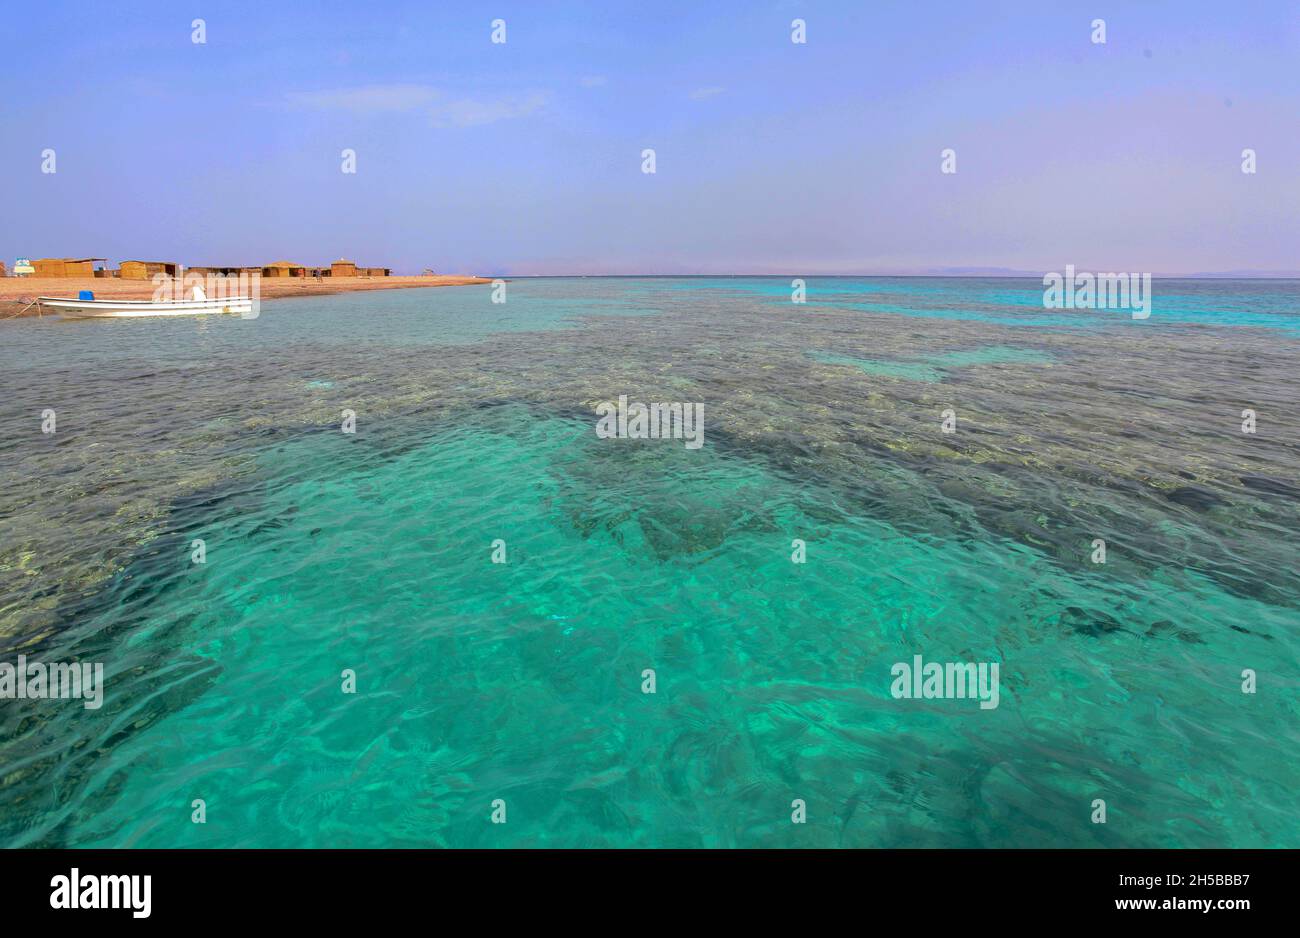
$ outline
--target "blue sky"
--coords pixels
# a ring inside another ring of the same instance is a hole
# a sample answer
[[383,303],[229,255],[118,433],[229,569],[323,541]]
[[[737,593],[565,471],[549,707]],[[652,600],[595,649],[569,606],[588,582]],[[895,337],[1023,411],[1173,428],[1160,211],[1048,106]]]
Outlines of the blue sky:
[[[87,3],[46,0],[23,14],[7,11],[0,90],[0,169],[5,185],[0,257],[77,256],[172,260],[188,264],[323,263],[340,256],[410,272],[537,273],[862,273],[979,267],[1179,272],[1300,269],[1300,2],[1237,2],[942,2],[546,3]],[[957,174],[939,172],[944,148],[957,151]],[[1258,173],[1241,173],[1242,149],[1257,151]],[[807,21],[807,44],[790,42],[790,22]],[[1094,18],[1106,19],[1107,44],[1089,41]],[[191,20],[206,20],[207,43],[191,43]],[[339,171],[344,148],[357,151],[357,173]],[[656,150],[656,174],[641,173],[641,150]],[[41,150],[56,151],[57,173],[41,173]],[[489,41],[496,17],[507,22],[507,43]]]

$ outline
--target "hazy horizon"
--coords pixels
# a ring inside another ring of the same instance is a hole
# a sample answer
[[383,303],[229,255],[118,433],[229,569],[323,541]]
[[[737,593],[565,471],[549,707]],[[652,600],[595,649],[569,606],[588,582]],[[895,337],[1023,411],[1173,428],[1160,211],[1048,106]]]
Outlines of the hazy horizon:
[[[563,272],[540,274],[512,274],[508,276],[519,278],[564,278],[587,277],[626,278],[670,277],[685,278],[768,278],[791,277],[887,279],[955,279],[959,278],[982,279],[1029,279],[1040,280],[1052,271],[994,271],[980,272],[937,269],[929,272],[890,272],[884,271],[805,273],[793,270],[777,270],[755,273],[719,272],[703,273],[681,272],[668,273],[654,272],[623,272],[592,274]],[[1149,272],[1154,280],[1300,280],[1300,271],[1232,271],[1228,272]],[[1116,273],[1104,271],[1099,268],[1076,268],[1076,275]]]
[[[139,3],[105,16],[96,4],[50,0],[37,17],[11,18],[10,67],[0,82],[0,168],[8,182],[0,258],[66,256],[176,261],[186,265],[323,264],[340,257],[397,271],[504,275],[1037,276],[1053,270],[1160,272],[1157,276],[1298,276],[1300,158],[1294,61],[1300,30],[1293,4],[1156,2],[1134,11],[1066,1],[1047,11],[1030,2],[865,8],[848,2],[773,2],[702,9],[674,2],[646,10],[575,4],[496,3],[442,11],[402,2],[373,17],[351,9],[234,3],[179,12],[163,3]],[[806,20],[806,44],[790,42],[794,18]],[[1106,20],[1106,44],[1092,42],[1092,21]],[[643,149],[655,149],[656,173],[642,173]],[[356,173],[341,173],[342,151],[355,151]],[[957,172],[941,173],[941,153],[953,149]],[[44,150],[55,150],[58,172],[42,173]],[[506,43],[490,41],[497,18],[506,20]],[[1245,148],[1256,152],[1257,172],[1241,171]],[[202,16],[205,43],[192,42],[193,18]]]

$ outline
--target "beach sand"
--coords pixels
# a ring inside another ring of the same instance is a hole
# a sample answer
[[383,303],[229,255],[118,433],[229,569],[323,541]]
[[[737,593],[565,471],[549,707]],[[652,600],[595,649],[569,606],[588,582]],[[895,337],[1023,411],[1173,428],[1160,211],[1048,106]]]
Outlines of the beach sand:
[[[155,288],[151,280],[123,280],[115,278],[54,278],[2,277],[0,281],[0,319],[38,315],[38,307],[34,305],[24,310],[37,296],[77,297],[80,290],[92,290],[96,298],[149,300]],[[440,275],[436,276],[409,276],[330,278],[261,278],[260,293],[262,300],[374,290],[450,286],[490,283],[489,279],[469,276]]]

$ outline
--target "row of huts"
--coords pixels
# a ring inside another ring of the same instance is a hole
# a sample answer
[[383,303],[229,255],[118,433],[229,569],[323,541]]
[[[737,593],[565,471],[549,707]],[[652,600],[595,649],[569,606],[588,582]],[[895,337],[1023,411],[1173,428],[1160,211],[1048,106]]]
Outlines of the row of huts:
[[384,277],[391,276],[391,269],[378,267],[362,267],[349,260],[341,259],[331,263],[328,267],[313,267],[297,264],[287,261],[278,261],[261,268],[262,276],[269,277]]
[[[31,261],[34,278],[68,278],[117,277],[123,279],[148,280],[159,273],[175,277],[182,271],[181,265],[169,262],[122,261],[117,271],[107,268],[106,258],[44,258]],[[324,268],[279,261],[263,266],[243,266],[227,267],[195,266],[182,269],[188,273],[239,275],[244,273],[259,274],[264,277],[391,277],[391,268],[360,267],[353,261],[341,259]]]

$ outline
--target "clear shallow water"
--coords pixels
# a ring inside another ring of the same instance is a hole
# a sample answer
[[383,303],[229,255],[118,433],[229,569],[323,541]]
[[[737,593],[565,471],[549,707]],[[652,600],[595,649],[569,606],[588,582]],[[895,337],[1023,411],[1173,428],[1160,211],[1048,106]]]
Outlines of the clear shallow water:
[[916,360],[867,360],[825,353],[812,353],[811,357],[820,362],[857,368],[869,374],[905,378],[920,381],[935,382],[942,381],[949,370],[977,365],[1003,363],[1049,363],[1053,361],[1051,356],[1035,350],[1001,346],[991,346],[922,357]]
[[[1186,310],[1232,310],[1280,328],[1162,316],[1136,324],[1101,315],[1029,332],[998,320],[1051,315],[1005,299],[1034,287],[1005,281],[810,281],[807,306],[788,304],[788,280],[517,280],[504,310],[473,287],[268,303],[257,321],[13,324],[2,333],[6,400],[0,446],[0,627],[6,659],[104,661],[109,689],[99,712],[65,701],[0,701],[0,838],[9,846],[1291,846],[1297,841],[1297,527],[1297,341],[1284,327],[1300,296],[1295,284],[1176,284]],[[625,393],[634,399],[705,402],[706,445],[597,440],[591,404]],[[1001,706],[985,712],[970,700],[894,701],[890,666],[920,652],[928,659],[1001,662]],[[1258,410],[1260,433],[1240,433],[1241,408]],[[1243,667],[1259,670],[1260,693],[1240,693]],[[39,435],[42,408],[58,410],[58,433]],[[343,407],[357,411],[357,435],[337,432]],[[791,799],[808,802],[808,824],[789,824]],[[208,563],[189,563],[191,538],[207,540]],[[494,798],[508,802],[509,824],[488,823]],[[208,824],[190,824],[192,799],[208,801]],[[1095,536],[1108,540],[1107,565],[1089,562]],[[1110,805],[1107,825],[1088,823],[1096,797]],[[959,413],[957,434],[939,432],[940,410]],[[808,542],[808,563],[790,563],[792,538]],[[658,694],[641,694],[643,669],[657,670]],[[508,564],[490,563],[493,539],[506,540]],[[340,693],[342,670],[357,672],[357,694]]]

